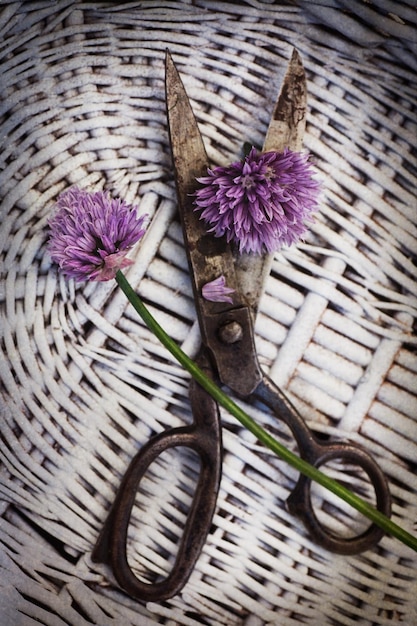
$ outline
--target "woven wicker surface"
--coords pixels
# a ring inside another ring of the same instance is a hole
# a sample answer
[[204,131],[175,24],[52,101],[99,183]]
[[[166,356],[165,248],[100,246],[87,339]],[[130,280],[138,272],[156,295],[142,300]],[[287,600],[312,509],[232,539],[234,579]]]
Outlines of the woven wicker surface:
[[[244,139],[260,145],[292,45],[297,45],[305,63],[309,90],[309,113],[305,147],[313,153],[324,187],[322,209],[304,244],[276,255],[260,309],[256,339],[262,366],[287,392],[311,426],[324,434],[360,442],[371,450],[391,481],[394,519],[413,533],[417,510],[416,339],[411,327],[416,309],[415,287],[416,219],[414,187],[415,77],[412,65],[416,21],[412,2],[240,3],[207,2],[58,2],[2,2],[0,18],[2,58],[1,179],[1,244],[4,268],[1,292],[1,357],[0,622],[4,625],[198,625],[332,625],[417,623],[416,560],[412,551],[388,536],[373,550],[359,556],[340,557],[317,547],[283,506],[295,479],[294,472],[274,458],[224,413],[224,464],[220,495],[212,529],[192,577],[181,595],[167,602],[142,606],[117,589],[107,568],[92,563],[89,556],[128,461],[152,433],[189,421],[188,378],[144,327],[113,284],[74,285],[60,279],[45,252],[47,219],[58,193],[72,184],[107,189],[137,203],[152,216],[152,223],[128,275],[159,320],[188,353],[194,355],[200,342],[178,217],[168,147],[163,84],[165,47],[169,47],[181,72],[213,163],[224,164],[238,156]],[[129,551],[134,568],[166,572],[174,555],[196,469],[195,459],[184,454],[165,456],[148,477],[132,518]],[[247,408],[282,439],[287,436],[267,413]]]

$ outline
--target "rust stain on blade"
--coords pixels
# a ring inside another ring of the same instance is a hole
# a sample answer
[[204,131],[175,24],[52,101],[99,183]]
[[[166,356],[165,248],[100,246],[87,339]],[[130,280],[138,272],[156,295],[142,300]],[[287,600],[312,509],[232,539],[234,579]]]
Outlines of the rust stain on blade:
[[276,103],[264,143],[263,151],[282,151],[286,146],[295,152],[302,149],[304,131],[305,130],[307,103],[307,91],[305,74],[301,58],[297,50],[294,49]]

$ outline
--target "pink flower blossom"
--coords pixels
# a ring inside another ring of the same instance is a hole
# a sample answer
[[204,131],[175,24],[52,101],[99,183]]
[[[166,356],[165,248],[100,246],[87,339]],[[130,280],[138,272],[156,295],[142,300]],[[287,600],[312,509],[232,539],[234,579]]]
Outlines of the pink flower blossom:
[[106,281],[114,278],[118,270],[132,264],[133,262],[125,257],[133,246],[145,233],[144,222],[147,216],[138,216],[136,207],[129,205],[120,199],[112,199],[109,194],[101,191],[90,192],[74,187],[62,193],[57,200],[57,211],[49,222],[50,231],[49,250],[52,260],[56,262],[65,275],[78,281],[90,280],[99,281]]
[[282,153],[274,152],[259,153],[253,147],[247,157],[226,167],[218,167],[208,171],[208,175],[197,179],[203,186],[195,192],[195,208],[201,211],[200,218],[206,222],[210,231],[217,237],[226,236],[227,241],[235,242],[241,252],[252,252],[258,254],[278,250],[284,245],[290,245],[298,240],[307,231],[306,222],[312,221],[312,215],[317,209],[317,200],[320,189],[320,183],[312,178],[313,170],[306,154],[285,149]]

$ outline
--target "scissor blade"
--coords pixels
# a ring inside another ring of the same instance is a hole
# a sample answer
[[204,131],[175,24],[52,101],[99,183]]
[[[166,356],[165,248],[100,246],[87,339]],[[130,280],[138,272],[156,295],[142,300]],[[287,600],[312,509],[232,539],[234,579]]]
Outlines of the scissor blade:
[[307,97],[306,78],[301,58],[298,51],[294,49],[279,93],[263,146],[263,151],[283,151],[286,146],[294,151],[300,151],[302,147],[306,121]]
[[196,178],[206,175],[209,163],[201,135],[187,95],[176,67],[168,50],[166,56],[166,101],[169,132],[177,185],[177,192],[181,213],[192,212],[192,199],[190,195],[196,190]]
[[[306,120],[307,100],[306,78],[301,58],[298,52],[294,49],[276,102],[264,143],[263,152],[272,151],[282,152],[286,146],[294,151],[301,150],[302,146]],[[266,279],[269,275],[274,254],[267,254],[261,257],[256,255],[244,254],[235,255],[235,266],[238,283],[242,292],[252,311],[253,319],[255,319],[261,297],[263,293]]]
[[[196,178],[207,174],[208,161],[201,136],[190,104],[177,70],[168,51],[166,61],[166,90],[167,112],[172,154],[177,186],[178,205],[181,218],[195,301],[203,343],[211,352],[216,364],[220,380],[239,394],[248,395],[258,385],[261,375],[255,353],[250,312],[242,298],[236,278],[233,255],[229,246],[224,238],[217,238],[207,232],[207,227],[194,210],[193,195],[198,184]],[[208,301],[202,297],[202,287],[220,276],[224,276],[228,287],[235,290],[233,297],[233,303]],[[236,334],[231,337],[227,334],[231,330]],[[226,339],[222,338],[222,331],[226,332]]]
[[193,285],[197,311],[202,315],[227,307],[225,303],[215,303],[204,300],[201,295],[202,286],[223,274],[226,279],[227,286],[237,290],[232,254],[224,239],[207,234],[207,227],[195,210],[193,195],[198,185],[196,179],[207,174],[208,160],[201,135],[187,95],[178,72],[168,50],[166,60],[166,95],[168,123],[177,190],[178,204]]

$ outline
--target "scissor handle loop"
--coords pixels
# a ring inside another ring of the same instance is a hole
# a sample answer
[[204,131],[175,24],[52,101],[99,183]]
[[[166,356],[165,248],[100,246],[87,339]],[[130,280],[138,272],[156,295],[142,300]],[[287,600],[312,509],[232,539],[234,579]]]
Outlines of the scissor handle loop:
[[[176,595],[183,587],[187,581],[199,556],[209,531],[215,507],[221,474],[221,436],[217,405],[200,387],[194,395],[193,403],[195,422],[190,426],[181,427],[162,432],[149,440],[132,460],[125,474],[113,505],[92,555],[93,561],[109,563],[119,585],[130,595],[141,601],[161,601]],[[137,578],[131,569],[127,557],[127,540],[128,528],[138,486],[145,473],[153,461],[165,451],[177,447],[185,447],[193,449],[200,457],[200,473],[174,565],[168,576],[160,581],[148,583]],[[205,414],[209,425],[205,429],[201,419]]]
[[[331,443],[321,442],[310,429],[290,401],[271,379],[265,376],[256,390],[255,396],[272,409],[277,417],[287,424],[295,438],[299,448],[300,456],[311,464],[318,468],[331,460],[340,459],[358,466],[363,469],[369,478],[374,490],[376,499],[376,508],[387,516],[391,515],[391,499],[387,480],[380,467],[367,451],[358,445],[350,443],[337,442]],[[314,511],[311,499],[311,479],[301,474],[297,483],[287,501],[288,510],[302,519],[313,538],[327,549],[340,554],[356,554],[370,548],[380,541],[385,532],[373,523],[362,533],[356,536],[343,538],[335,535],[321,524]]]
[[[384,535],[384,531],[372,522],[365,531],[356,536],[342,537],[334,534],[320,522],[313,508],[311,494],[311,479],[301,474],[295,487],[287,500],[287,507],[289,512],[301,518],[314,540],[330,551],[341,554],[357,554],[369,549],[378,543]],[[345,443],[331,443],[329,444],[318,444],[322,451],[316,458],[314,465],[318,468],[332,460],[339,459],[363,469],[369,478],[374,490],[376,501],[375,505],[377,510],[389,517],[391,513],[391,499],[388,484],[385,476],[380,467],[366,451],[359,446]]]

